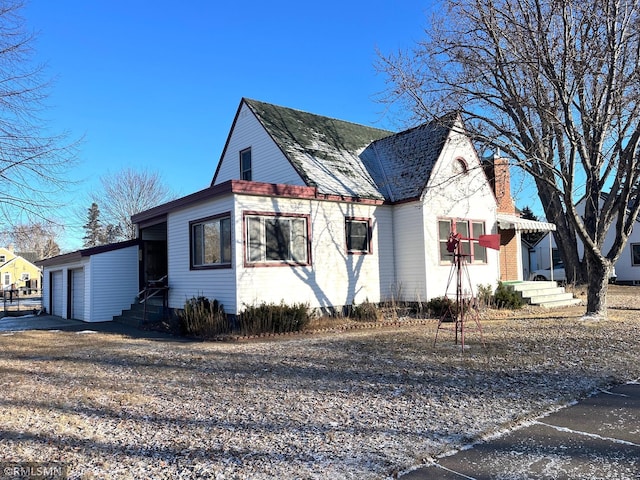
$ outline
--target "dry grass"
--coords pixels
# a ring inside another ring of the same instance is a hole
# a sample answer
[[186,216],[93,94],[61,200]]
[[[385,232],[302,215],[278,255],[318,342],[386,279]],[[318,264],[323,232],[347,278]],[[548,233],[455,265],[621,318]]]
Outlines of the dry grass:
[[[437,323],[287,337],[269,341],[211,343],[132,339],[120,335],[32,331],[0,336],[0,447],[3,461],[56,461],[69,463],[72,478],[385,478],[424,459],[492,431],[539,414],[607,385],[640,378],[640,319],[637,311],[614,309],[606,321],[586,321],[580,318],[585,308],[563,310],[536,311],[532,309],[482,320],[486,348],[481,346],[478,332],[468,332],[466,352],[453,344],[453,333],[442,331],[437,344],[433,343]],[[630,307],[636,291],[630,287],[611,297],[611,302]]]

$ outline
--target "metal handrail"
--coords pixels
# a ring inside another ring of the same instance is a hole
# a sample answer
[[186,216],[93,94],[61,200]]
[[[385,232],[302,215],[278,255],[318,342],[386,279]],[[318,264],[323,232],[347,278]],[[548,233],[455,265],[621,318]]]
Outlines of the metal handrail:
[[[138,293],[139,303],[143,303],[144,306],[143,311],[143,318],[142,322],[146,324],[147,318],[147,300],[159,294],[162,294],[163,310],[163,316],[166,315],[168,304],[167,292],[169,288],[166,283],[167,279],[167,274],[158,280],[154,281],[149,281],[144,289]],[[159,284],[162,286],[155,286]]]

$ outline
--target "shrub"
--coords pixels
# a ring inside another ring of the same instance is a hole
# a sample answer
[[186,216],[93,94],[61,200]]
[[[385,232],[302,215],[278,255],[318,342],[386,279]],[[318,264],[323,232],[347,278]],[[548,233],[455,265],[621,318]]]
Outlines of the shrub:
[[477,288],[477,304],[478,308],[483,309],[492,305],[493,301],[493,288],[491,284],[482,285],[480,284]]
[[308,305],[300,303],[290,305],[286,305],[283,301],[279,304],[268,304],[264,302],[257,306],[246,306],[245,310],[239,315],[240,329],[241,333],[245,335],[254,335],[264,333],[281,333],[297,331],[304,329],[309,322],[311,318]]
[[434,316],[439,318],[446,317],[450,317],[452,320],[457,314],[457,306],[455,301],[445,296],[433,298],[426,303],[426,307],[430,314]]
[[193,297],[185,302],[184,309],[178,313],[179,323],[181,332],[186,335],[202,337],[209,337],[224,333],[229,333],[231,330],[231,325],[224,311],[223,305],[216,300],[211,301],[205,297],[200,296],[198,297]]
[[357,321],[368,322],[376,322],[382,319],[382,313],[378,307],[378,306],[368,301],[368,299],[361,304],[357,306],[354,302],[349,312],[349,317]]
[[520,309],[523,305],[523,301],[519,294],[514,290],[509,288],[500,282],[493,296],[493,302],[496,308],[503,309]]

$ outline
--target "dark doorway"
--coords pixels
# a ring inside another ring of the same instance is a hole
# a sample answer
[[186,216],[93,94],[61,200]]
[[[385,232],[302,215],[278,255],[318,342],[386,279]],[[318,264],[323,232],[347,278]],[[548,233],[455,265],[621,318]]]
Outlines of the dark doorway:
[[160,223],[141,230],[141,245],[140,272],[141,290],[151,282],[157,281],[164,277],[168,274],[168,262],[166,232],[166,223]]
[[143,253],[144,278],[143,279],[145,285],[152,281],[156,281],[167,275],[168,271],[167,252],[167,246],[166,241],[143,241],[142,247]]

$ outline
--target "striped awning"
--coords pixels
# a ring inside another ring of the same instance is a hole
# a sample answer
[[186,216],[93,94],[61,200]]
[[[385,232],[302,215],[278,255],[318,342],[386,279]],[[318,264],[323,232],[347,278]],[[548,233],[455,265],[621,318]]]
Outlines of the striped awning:
[[556,224],[525,219],[512,214],[497,213],[497,221],[499,229],[506,230],[516,230],[520,232],[549,232],[557,230],[555,225]]

